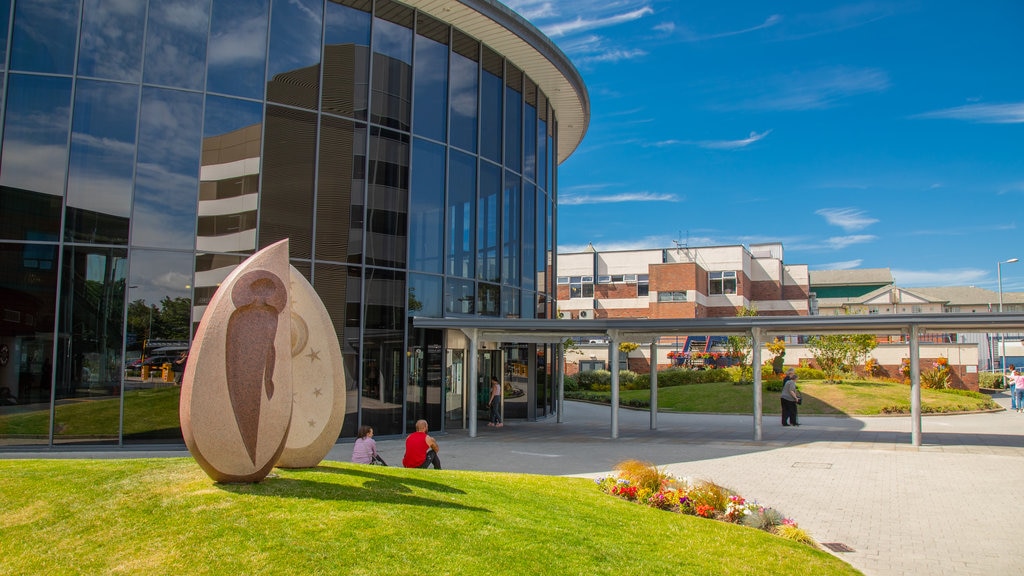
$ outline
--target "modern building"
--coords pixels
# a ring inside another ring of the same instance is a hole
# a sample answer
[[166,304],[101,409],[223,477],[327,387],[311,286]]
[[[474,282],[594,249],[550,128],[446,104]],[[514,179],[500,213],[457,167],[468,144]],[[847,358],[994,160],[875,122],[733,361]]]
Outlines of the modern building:
[[555,285],[547,269],[556,240],[557,167],[581,142],[589,122],[589,99],[581,78],[566,56],[530,23],[493,0],[151,0],[2,0],[0,6],[0,65],[2,148],[0,152],[0,445],[181,443],[174,364],[144,376],[131,366],[143,354],[187,346],[215,289],[240,261],[264,246],[288,237],[293,266],[309,278],[331,315],[343,348],[349,397],[343,437],[368,423],[381,435],[402,434],[419,418],[429,419],[433,430],[467,427],[467,356],[478,353],[482,379],[495,374],[506,383],[506,417],[533,419],[552,414],[555,400],[545,344],[485,343],[473,351],[458,330],[412,329],[411,316],[546,318],[554,312]]

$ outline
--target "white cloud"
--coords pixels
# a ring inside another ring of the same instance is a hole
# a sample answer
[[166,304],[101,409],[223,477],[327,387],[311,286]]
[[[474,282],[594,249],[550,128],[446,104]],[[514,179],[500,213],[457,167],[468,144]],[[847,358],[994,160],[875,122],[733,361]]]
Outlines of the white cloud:
[[741,88],[745,92],[754,94],[733,105],[727,104],[723,108],[734,109],[795,111],[833,108],[845,99],[855,96],[886,91],[890,84],[888,74],[883,70],[872,68],[853,68],[841,66],[834,66],[815,70],[771,77]]
[[859,230],[877,222],[879,219],[871,218],[865,215],[864,211],[852,208],[827,208],[816,211],[816,214],[823,216],[830,225],[838,226],[847,231]]
[[697,143],[698,146],[709,149],[724,149],[729,150],[743,148],[761,140],[770,134],[772,131],[770,129],[760,134],[752,130],[746,139],[736,140],[702,141]]
[[993,104],[973,104],[918,114],[911,117],[922,119],[947,119],[960,120],[978,123],[997,124],[1024,123],[1024,102],[1019,103]]
[[675,194],[669,194],[645,192],[630,192],[610,195],[590,195],[586,194],[576,195],[567,195],[563,194],[559,196],[558,204],[561,206],[576,205],[632,202],[676,202],[680,200]]
[[861,266],[863,262],[863,259],[855,259],[851,260],[828,263],[813,267],[817,270],[844,270],[855,269]]
[[877,237],[873,235],[851,235],[847,236],[831,237],[826,240],[827,248],[838,250],[846,248],[852,245],[866,243],[875,240]]
[[892,275],[897,285],[904,287],[954,286],[975,285],[979,280],[983,280],[988,276],[988,272],[978,269],[964,268],[962,269],[927,270],[910,270],[892,269]]
[[613,26],[626,22],[633,21],[653,13],[653,9],[645,5],[644,7],[628,12],[600,18],[587,19],[582,17],[578,17],[570,21],[544,25],[539,28],[548,36],[554,38],[574,33]]
[[734,36],[745,34],[773,27],[779,24],[782,20],[782,15],[774,14],[769,16],[760,24],[742,29],[723,32],[707,34],[700,34],[684,29],[682,36],[684,41],[691,42],[696,42]]

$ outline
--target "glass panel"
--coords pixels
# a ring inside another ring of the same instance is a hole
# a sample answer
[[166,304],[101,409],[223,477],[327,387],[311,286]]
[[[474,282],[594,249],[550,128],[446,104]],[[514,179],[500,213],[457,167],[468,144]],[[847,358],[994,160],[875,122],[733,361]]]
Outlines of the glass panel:
[[535,287],[540,294],[549,291],[544,281],[545,273],[546,253],[544,249],[546,245],[545,237],[547,217],[547,203],[544,193],[532,185],[530,187],[536,189],[536,217],[534,222],[536,237],[536,241],[534,246],[535,252],[535,264],[534,269],[536,282]]
[[200,253],[196,255],[195,265],[192,319],[193,333],[213,295],[223,281],[245,258],[244,256]]
[[7,63],[7,44],[9,28],[10,16],[11,0],[0,0],[0,70],[6,69]]
[[442,311],[442,278],[438,276],[431,276],[420,274],[409,274],[408,316],[419,316],[439,318],[443,316]]
[[533,346],[525,344],[507,344],[502,347],[505,356],[503,390],[504,415],[506,419],[524,419],[528,417],[526,392],[530,387],[531,380],[535,373],[531,373],[531,350]]
[[499,285],[479,283],[477,294],[477,311],[480,315],[497,317],[499,315],[500,289]]
[[338,114],[363,120],[367,118],[367,95],[369,80],[369,52],[371,21],[369,1],[357,2],[342,0],[331,0],[326,3],[325,22],[325,34],[322,111]]
[[341,436],[354,437],[358,428],[359,400],[358,378],[360,345],[359,336],[361,289],[360,273],[358,268],[340,265],[315,263],[313,285],[324,304],[331,319],[341,345],[346,382],[346,414]]
[[60,74],[71,74],[73,69],[81,0],[34,0],[17,2],[15,6],[14,22],[11,51],[11,69]]
[[200,153],[196,144],[202,140],[202,94],[144,87],[143,91],[140,117],[139,144],[134,200],[132,211],[132,244],[159,247],[191,250],[195,243],[194,231],[196,222],[199,179]]
[[465,280],[454,278],[447,278],[445,285],[445,314],[467,315],[475,313],[475,300],[476,296],[475,287],[475,283],[471,280]]
[[320,77],[321,36],[323,15],[323,0],[273,0],[268,72],[267,100],[316,110],[319,95]]
[[[116,443],[120,429],[120,402],[123,360],[122,354],[127,249],[65,246],[63,257],[58,324],[58,353],[56,361],[55,408],[53,431],[54,443]],[[79,400],[65,403],[61,400]]]
[[269,0],[214,0],[207,63],[207,91],[249,98],[262,99],[264,95]]
[[0,277],[0,299],[4,312],[4,322],[0,323],[0,353],[5,361],[0,369],[0,445],[39,444],[48,443],[51,389],[53,370],[53,347],[56,292],[58,273],[56,244],[0,244],[0,267],[4,272]]
[[531,105],[525,106],[523,141],[523,176],[532,179],[536,179],[537,153],[537,109]]
[[522,123],[523,117],[522,106],[521,79],[522,73],[510,67],[506,88],[505,131],[505,164],[507,168],[517,171],[521,171],[523,134]]
[[205,74],[207,45],[211,6],[211,0],[161,0],[157,2],[150,2],[146,36],[144,76],[145,83],[197,90],[202,89]]
[[58,240],[67,158],[67,147],[70,122],[71,80],[63,78],[30,76],[12,74],[8,89],[2,159],[0,163],[0,211],[4,216],[0,221],[0,233],[4,238],[17,239]]
[[409,367],[409,384],[406,391],[406,418],[407,428],[413,430],[418,419],[427,419],[431,429],[438,429],[441,425],[442,419],[441,404],[444,355],[443,350],[443,332],[439,330],[410,329],[407,355]]
[[124,418],[123,441],[129,443],[181,441],[178,412],[180,384],[186,361],[191,332],[193,255],[189,253],[134,250],[130,255],[124,388]]
[[366,263],[370,264],[401,268],[405,267],[407,243],[409,175],[409,140],[407,135],[389,130],[372,127],[370,141],[369,176],[367,200],[367,212]]
[[537,183],[545,190],[549,190],[547,179],[548,161],[547,138],[547,134],[546,109],[541,106],[540,111],[539,125],[537,133]]
[[536,199],[536,189],[534,185],[526,183],[523,187],[522,224],[522,288],[531,290],[535,289],[535,275],[534,265],[535,261],[536,233],[537,222],[535,221]]
[[196,245],[198,250],[216,252],[246,252],[254,250],[256,245],[256,216],[259,182],[262,106],[256,103],[207,95],[200,175],[200,189]]
[[520,318],[520,298],[518,290],[507,286],[502,286],[501,291],[501,308],[500,313],[503,317],[510,318]]
[[126,2],[122,0],[85,0],[81,31],[78,70],[78,75],[134,82],[138,82],[141,76],[142,47],[146,8],[146,2]]
[[72,130],[67,197],[67,214],[65,226],[65,239],[70,241],[127,244],[134,164],[139,90],[137,86],[94,81],[80,80],[77,85]]
[[316,259],[341,262],[362,263],[362,243],[366,148],[366,129],[364,125],[324,115],[321,126],[318,186],[316,209]]
[[497,163],[502,161],[502,130],[503,114],[502,103],[504,83],[500,75],[495,75],[485,70],[482,75],[481,98],[481,110],[480,151],[483,156]]
[[405,365],[404,334],[407,293],[403,273],[377,269],[367,269],[366,288],[364,302],[364,330],[362,354],[362,423],[373,427],[376,433],[382,435],[402,433],[403,374]]
[[520,177],[506,170],[503,195],[502,228],[502,284],[520,287],[520,216],[522,209],[521,204]]
[[271,105],[267,107],[264,145],[262,162],[263,170],[262,190],[260,196],[260,211],[259,246],[264,247],[288,237],[291,258],[308,259],[312,258],[312,238],[317,119],[315,113],[293,110]]
[[[418,135],[441,141],[445,140],[447,124],[447,106],[448,72],[447,64],[448,50],[447,44],[439,42],[418,34],[415,39],[415,48],[414,101],[415,105],[414,132]],[[445,39],[448,31],[445,27]]]
[[411,179],[409,237],[409,268],[427,272],[442,273],[444,237],[445,155],[445,147],[417,138],[414,142],[412,165],[413,174]]
[[477,278],[489,282],[498,282],[500,278],[500,270],[498,256],[501,195],[502,187],[502,173],[501,168],[488,162],[481,162],[479,202],[478,206],[477,245],[478,254],[477,263]]
[[412,29],[375,17],[373,40],[373,71],[372,122],[402,130],[409,130],[411,118],[412,78]]
[[446,274],[473,279],[475,258],[474,244],[475,230],[476,168],[476,158],[451,149],[449,159],[447,240],[448,244],[447,265]]
[[450,140],[452,145],[474,153],[477,149],[479,73],[479,66],[475,58],[470,58],[453,50],[450,61],[451,71],[451,129]]

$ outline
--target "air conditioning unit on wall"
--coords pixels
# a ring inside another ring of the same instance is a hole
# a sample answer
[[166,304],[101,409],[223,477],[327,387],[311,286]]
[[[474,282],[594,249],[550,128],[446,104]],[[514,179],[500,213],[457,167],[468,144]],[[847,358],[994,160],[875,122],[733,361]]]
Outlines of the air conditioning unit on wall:
[[579,314],[579,318],[582,319],[593,319],[594,317],[594,311],[592,310],[580,310]]
[[561,319],[572,319],[572,315],[571,312],[567,311],[562,311],[558,312],[558,318]]

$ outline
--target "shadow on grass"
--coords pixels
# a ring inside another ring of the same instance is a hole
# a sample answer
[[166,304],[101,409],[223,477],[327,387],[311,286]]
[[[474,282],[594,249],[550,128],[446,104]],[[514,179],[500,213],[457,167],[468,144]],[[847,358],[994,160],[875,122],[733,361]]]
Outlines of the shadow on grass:
[[[302,478],[291,478],[280,475],[272,476],[259,483],[215,483],[217,488],[231,493],[274,497],[392,504],[484,512],[492,512],[489,509],[415,495],[412,488],[448,494],[465,495],[465,491],[437,482],[398,477],[389,474],[351,468],[338,468],[327,466],[319,466],[304,471],[337,474],[367,479],[361,486],[351,486]],[[287,474],[294,471],[290,470],[282,473]]]

